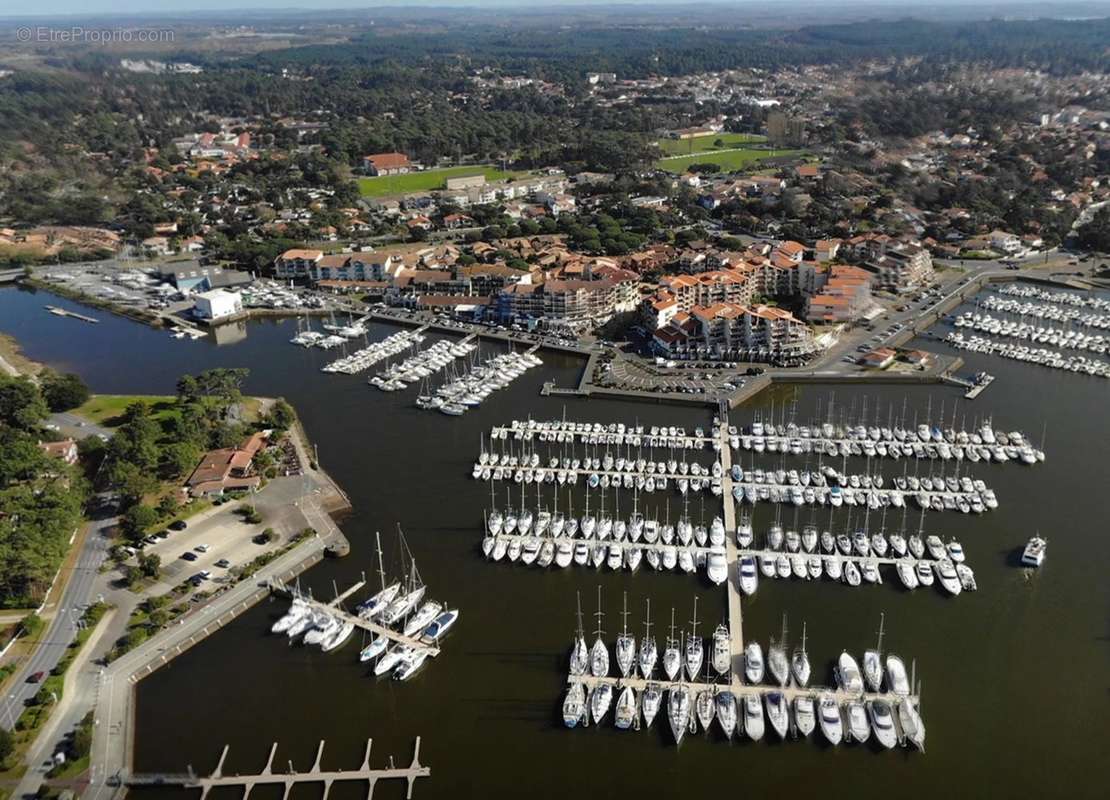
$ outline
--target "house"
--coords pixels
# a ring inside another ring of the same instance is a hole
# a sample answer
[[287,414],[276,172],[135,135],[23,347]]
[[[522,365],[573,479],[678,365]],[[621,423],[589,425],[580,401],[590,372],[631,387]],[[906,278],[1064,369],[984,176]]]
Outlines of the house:
[[236,447],[216,449],[206,453],[185,483],[186,490],[193,497],[221,495],[228,490],[257,488],[262,479],[254,472],[254,458],[267,444],[270,432],[262,431],[254,434]]
[[1016,235],[1005,231],[996,230],[989,233],[989,241],[991,249],[1006,255],[1017,255],[1023,253],[1025,249],[1020,238]]
[[474,222],[473,218],[467,215],[459,213],[451,213],[443,217],[443,223],[445,228],[452,230],[474,226]]
[[832,260],[836,258],[840,248],[841,242],[839,239],[824,239],[816,241],[814,249],[816,260],[820,262]]
[[72,465],[76,463],[78,459],[78,450],[77,445],[74,439],[70,438],[55,442],[39,442],[38,446],[47,456],[61,460],[68,465]]
[[142,241],[142,247],[147,252],[156,255],[169,255],[173,252],[168,238],[164,236],[153,236],[147,238]]
[[863,355],[860,361],[862,365],[878,369],[884,369],[889,366],[894,362],[897,352],[890,348],[878,348]]
[[926,351],[918,350],[912,350],[904,354],[905,360],[910,364],[924,368],[932,361],[932,354]]
[[394,152],[368,155],[363,158],[363,171],[372,176],[395,175],[409,173],[413,167],[406,154]]

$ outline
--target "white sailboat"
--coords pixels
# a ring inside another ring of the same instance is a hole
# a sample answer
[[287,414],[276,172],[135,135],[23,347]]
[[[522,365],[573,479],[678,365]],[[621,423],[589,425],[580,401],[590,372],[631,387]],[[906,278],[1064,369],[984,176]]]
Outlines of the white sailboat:
[[589,667],[590,663],[588,649],[585,641],[582,620],[580,597],[578,593],[577,626],[574,643],[571,650],[570,659],[570,674],[575,675],[584,675]]
[[634,637],[628,633],[627,622],[628,613],[627,606],[627,593],[624,593],[624,607],[622,612],[623,622],[623,629],[616,642],[616,659],[619,671],[623,677],[627,678],[632,675],[636,660],[636,646]]
[[690,710],[690,698],[689,691],[686,686],[681,683],[670,688],[668,702],[668,716],[672,733],[675,739],[676,745],[680,745],[688,727]]
[[695,595],[694,604],[694,613],[692,621],[692,631],[685,643],[685,662],[687,673],[691,681],[696,681],[702,666],[704,655],[704,645],[702,639],[697,633],[697,599]]
[[650,606],[650,599],[646,600],[647,605],[645,625],[645,634],[640,643],[638,663],[641,676],[645,679],[650,680],[654,671],[658,657],[656,641],[651,635]]
[[595,677],[603,677],[609,674],[609,655],[607,647],[603,639],[603,632],[601,628],[601,619],[603,615],[601,608],[601,587],[598,586],[598,611],[594,613],[598,620],[595,641],[590,651],[590,672]]
[[881,614],[878,635],[878,642],[876,648],[865,650],[863,658],[863,674],[867,684],[874,693],[880,691],[883,675],[881,652],[882,641],[884,633],[885,614]]
[[585,692],[584,685],[580,683],[574,683],[569,688],[563,706],[563,720],[566,727],[575,728],[582,720],[585,710]]
[[806,648],[806,626],[803,622],[803,634],[800,647],[796,648],[792,656],[791,665],[791,670],[796,684],[800,687],[805,687],[810,679],[811,669]]

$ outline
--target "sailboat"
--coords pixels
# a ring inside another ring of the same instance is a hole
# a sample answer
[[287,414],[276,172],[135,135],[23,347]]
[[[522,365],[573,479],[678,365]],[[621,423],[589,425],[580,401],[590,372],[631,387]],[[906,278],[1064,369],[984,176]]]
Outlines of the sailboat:
[[704,647],[702,639],[697,633],[697,596],[694,600],[694,614],[692,622],[692,632],[685,645],[685,663],[688,674],[691,680],[696,680],[702,666],[704,655]]
[[883,675],[883,668],[881,654],[882,641],[884,633],[885,614],[881,614],[878,635],[878,642],[876,648],[865,650],[863,658],[863,674],[870,689],[875,692],[880,691]]
[[636,660],[636,649],[634,637],[629,634],[627,626],[627,593],[624,593],[624,608],[622,612],[623,622],[623,629],[616,642],[616,657],[618,668],[622,676],[626,678],[632,675]]
[[638,662],[641,676],[650,681],[658,658],[657,646],[655,640],[651,635],[650,606],[650,599],[647,599],[647,606],[645,626],[645,634],[640,643]]
[[622,730],[626,730],[631,727],[635,719],[637,712],[636,696],[634,689],[630,686],[625,686],[622,691],[618,700],[615,716],[615,727]]
[[385,576],[380,539],[380,533],[376,532],[377,551],[379,559],[379,572],[381,584],[381,589],[373,596],[359,604],[356,608],[356,612],[361,618],[370,620],[382,613],[396,597],[401,588],[400,581],[387,586]]
[[590,651],[590,672],[595,677],[603,677],[608,675],[609,669],[609,654],[605,643],[602,638],[601,619],[604,615],[601,609],[601,587],[598,586],[598,610],[595,615],[598,620],[598,626],[596,631],[597,637]]
[[421,602],[426,590],[417,570],[415,561],[407,545],[400,527],[397,529],[402,547],[402,559],[407,553],[410,564],[409,576],[401,593],[384,611],[381,620],[382,624],[390,626],[401,620]]
[[758,694],[750,693],[745,695],[743,700],[744,730],[753,741],[758,741],[762,739],[765,727],[762,707]]
[[811,669],[806,648],[806,626],[803,622],[803,633],[801,645],[794,650],[791,662],[791,670],[796,684],[800,687],[805,687],[808,683],[810,677]]
[[670,630],[670,634],[666,641],[666,646],[664,651],[663,662],[664,672],[669,680],[674,681],[679,675],[682,668],[682,656],[679,647],[679,640],[675,638],[674,634],[675,630],[674,613],[674,609],[672,607],[672,620]]
[[786,615],[783,619],[782,638],[777,642],[772,638],[768,651],[768,666],[771,673],[780,686],[785,686],[789,680],[790,670],[786,654]]
[[[713,689],[707,688],[700,691],[697,695],[695,703],[695,708],[696,716],[704,732],[708,733],[711,724],[715,715],[715,701]],[[706,668],[706,682],[709,683],[709,667],[707,663]]]
[[584,685],[580,683],[574,683],[569,688],[563,706],[563,720],[566,727],[573,728],[577,726],[582,719],[585,712],[585,692]]
[[680,745],[686,732],[689,720],[690,706],[690,698],[689,691],[685,685],[681,683],[669,689],[668,716],[672,733],[675,739],[676,744]]
[[612,701],[612,694],[613,690],[611,685],[607,683],[601,683],[595,687],[590,696],[590,708],[595,724],[599,724],[601,720],[608,711]]
[[772,691],[764,694],[764,701],[768,718],[772,727],[781,739],[785,739],[789,720],[788,707],[783,693],[779,691]]
[[580,593],[577,594],[578,599],[577,620],[578,624],[575,637],[570,656],[570,674],[575,675],[584,675],[589,665],[589,656],[583,629],[580,598]]
[[662,697],[662,692],[658,684],[652,683],[648,683],[643,692],[642,697],[642,709],[645,725],[646,727],[650,728],[660,708]]
[[717,693],[715,698],[716,706],[716,719],[726,737],[731,739],[736,730],[737,718],[737,710],[736,699],[732,692],[725,690]]

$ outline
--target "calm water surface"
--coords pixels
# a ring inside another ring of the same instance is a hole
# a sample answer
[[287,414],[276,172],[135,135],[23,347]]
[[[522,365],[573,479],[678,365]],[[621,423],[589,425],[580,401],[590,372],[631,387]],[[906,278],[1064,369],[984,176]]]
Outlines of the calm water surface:
[[[709,427],[707,411],[642,404],[541,398],[537,391],[545,378],[567,385],[578,375],[580,361],[545,352],[545,364],[461,419],[421,412],[411,406],[415,391],[380,393],[361,378],[320,374],[318,367],[335,355],[289,346],[293,320],[254,322],[221,336],[225,343],[181,340],[97,310],[98,326],[57,318],[41,309],[44,302],[78,308],[48,294],[0,289],[0,331],[17,336],[29,357],[80,373],[98,393],[168,393],[179,375],[217,366],[249,366],[248,392],[286,397],[296,405],[326,467],[350,493],[355,510],[341,523],[354,548],[349,559],[321,564],[301,579],[320,597],[374,569],[374,531],[383,532],[387,564],[397,561],[394,528],[401,523],[432,595],[463,612],[441,655],[407,684],[373,679],[357,661],[358,636],[336,654],[295,646],[267,632],[285,604],[264,602],[138,686],[136,769],[146,771],[210,770],[225,743],[232,745],[225,771],[257,771],[274,740],[281,743],[276,763],[308,768],[319,739],[327,739],[326,765],[354,768],[372,736],[378,765],[391,754],[404,763],[418,734],[434,777],[416,786],[420,798],[704,795],[723,786],[770,796],[798,790],[858,798],[965,796],[1106,796],[1103,750],[1108,739],[1110,564],[1105,470],[1109,382],[966,353],[970,369],[989,369],[999,379],[974,403],[942,387],[775,389],[732,413],[735,425],[785,409],[802,423],[833,402],[834,413],[907,414],[956,416],[957,422],[991,416],[996,427],[1046,436],[1047,461],[1038,467],[973,465],[972,474],[995,488],[1002,507],[978,518],[951,512],[928,516],[926,531],[961,539],[981,590],[949,600],[933,588],[904,592],[891,571],[882,586],[853,589],[828,582],[765,581],[745,607],[744,634],[766,643],[788,613],[792,642],[806,622],[815,683],[829,683],[836,655],[873,646],[880,612],[887,614],[885,647],[916,663],[928,731],[927,754],[806,742],[753,744],[697,735],[674,750],[662,715],[651,732],[617,732],[610,725],[566,732],[559,716],[577,590],[588,614],[595,610],[596,586],[602,586],[609,641],[620,627],[621,594],[627,591],[634,630],[642,632],[644,599],[650,597],[655,621],[668,622],[671,607],[687,626],[695,595],[705,636],[724,614],[724,595],[701,577],[655,573],[646,567],[634,576],[576,568],[547,572],[483,560],[478,546],[489,489],[469,478],[469,467],[490,427],[523,416]],[[1037,530],[1051,541],[1045,567],[1034,576],[1015,566],[1020,547]],[[335,786],[331,795],[339,800],[365,796],[355,785]],[[757,531],[764,530],[777,512],[761,505],[754,516]],[[694,498],[688,512],[712,516],[719,508]],[[665,496],[647,499],[646,511],[665,514]],[[401,787],[382,783],[376,797],[401,797]],[[888,478],[903,470],[901,461],[880,464]],[[302,787],[296,800],[319,797],[318,787]],[[678,495],[669,492],[671,518],[682,512]],[[755,464],[776,467],[779,459],[764,454]],[[276,800],[278,792],[255,791],[254,797]],[[621,512],[631,512],[631,496],[621,496]]]

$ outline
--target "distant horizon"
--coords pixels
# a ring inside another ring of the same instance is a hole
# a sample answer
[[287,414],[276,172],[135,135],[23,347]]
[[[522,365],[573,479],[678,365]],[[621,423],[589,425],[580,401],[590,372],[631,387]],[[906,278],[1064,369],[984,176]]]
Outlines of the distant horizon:
[[166,0],[152,9],[149,0],[41,0],[26,9],[0,12],[0,22],[11,19],[62,17],[80,18],[125,16],[160,17],[179,15],[184,18],[216,14],[224,17],[240,13],[272,12],[286,14],[388,10],[399,11],[426,9],[458,10],[463,8],[518,10],[538,13],[625,6],[677,7],[695,5],[705,7],[722,6],[758,12],[777,7],[787,16],[807,8],[858,10],[864,8],[901,9],[905,17],[929,17],[931,11],[961,9],[986,12],[988,16],[1003,14],[1008,10],[1034,11],[1062,6],[1110,11],[1110,0],[970,0],[932,0],[924,5],[907,8],[903,0],[802,0],[786,9],[770,0],[546,0],[540,3],[529,3],[522,0],[301,0],[295,3],[284,0],[232,0],[231,4],[217,0]]

